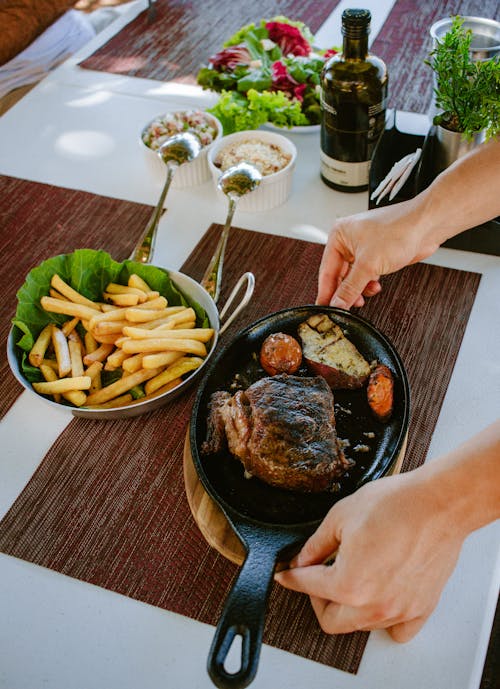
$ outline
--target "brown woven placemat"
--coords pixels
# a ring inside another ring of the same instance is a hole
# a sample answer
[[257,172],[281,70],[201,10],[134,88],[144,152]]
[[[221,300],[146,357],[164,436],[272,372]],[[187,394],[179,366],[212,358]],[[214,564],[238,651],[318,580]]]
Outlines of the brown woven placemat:
[[22,388],[11,373],[5,356],[6,342],[16,308],[16,292],[21,287],[28,272],[42,261],[52,256],[73,251],[78,248],[105,249],[119,262],[129,256],[147,222],[152,210],[150,206],[99,196],[82,191],[77,191],[0,175],[0,240],[2,248],[2,259],[0,269],[0,290],[3,296],[0,302],[0,347],[3,354],[0,358],[0,376],[2,391],[0,398],[0,417],[1,419],[22,392]]
[[389,105],[399,110],[422,113],[427,113],[431,104],[433,84],[431,68],[424,63],[433,47],[429,31],[432,25],[438,20],[456,15],[485,17],[500,20],[500,3],[495,0],[421,0],[417,3],[413,0],[397,0],[372,46],[372,51],[386,62],[389,75]]
[[[184,493],[182,463],[183,444],[194,392],[147,416],[110,422],[75,418],[56,441],[0,525],[0,549],[6,553],[123,594],[215,625],[237,569],[206,544],[193,520]],[[392,339],[406,365],[412,389],[413,408],[405,470],[423,463],[481,277],[476,274],[419,263],[385,279],[382,293],[360,311]],[[254,298],[235,329],[279,308],[314,302],[317,271],[323,247],[316,244],[233,228],[229,239],[222,303],[242,270],[252,270],[257,278]],[[322,634],[306,597],[273,586],[264,637],[266,643],[349,672],[356,672],[368,637],[367,633],[332,636]],[[213,224],[182,268],[197,279],[201,277],[221,228]]]
[[184,3],[173,0],[156,0],[157,14],[154,22],[149,23],[147,9],[140,14],[93,54],[80,63],[81,67],[95,70],[165,81],[174,80],[178,82],[195,83],[198,70],[210,56],[220,50],[224,42],[243,25],[278,15],[284,15],[307,24],[314,34],[340,1],[338,0],[319,2],[315,0],[281,0],[277,3],[264,0],[253,0],[249,3],[225,2],[218,0],[207,0],[195,3]]

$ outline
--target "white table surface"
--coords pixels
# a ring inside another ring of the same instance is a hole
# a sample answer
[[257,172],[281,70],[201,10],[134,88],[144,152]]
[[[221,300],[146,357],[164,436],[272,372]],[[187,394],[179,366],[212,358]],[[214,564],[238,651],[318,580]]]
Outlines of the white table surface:
[[[148,689],[159,688],[192,689],[212,687],[204,667],[214,628],[0,553],[0,688],[5,689]],[[207,104],[209,97],[195,88],[83,71],[71,60],[48,77],[0,119],[0,173],[154,205],[163,182],[146,167],[138,136],[145,121],[167,109]],[[500,526],[498,522],[473,533],[465,543],[459,562],[433,615],[415,639],[404,645],[393,643],[385,632],[372,632],[357,675],[351,675],[264,645],[254,689],[314,687],[318,689],[476,689],[479,685],[500,582]],[[500,348],[500,258],[449,249],[439,249],[429,263],[483,273],[480,285],[427,458],[429,462],[494,420],[500,407],[498,352]],[[367,207],[367,194],[341,194],[326,187],[319,179],[319,135],[290,135],[298,147],[298,159],[291,197],[284,205],[264,214],[236,212],[234,225],[323,243],[334,218]],[[0,517],[4,515],[25,485],[53,442],[72,418],[25,391],[0,423]],[[154,262],[177,270],[211,222],[223,222],[227,206],[218,200],[211,182],[189,190],[171,190],[160,230]],[[87,55],[146,4],[140,0],[78,54]],[[399,124],[409,131],[424,132],[428,126],[426,117],[409,115]],[[380,22],[391,3],[370,3]],[[323,29],[339,25],[336,13]]]

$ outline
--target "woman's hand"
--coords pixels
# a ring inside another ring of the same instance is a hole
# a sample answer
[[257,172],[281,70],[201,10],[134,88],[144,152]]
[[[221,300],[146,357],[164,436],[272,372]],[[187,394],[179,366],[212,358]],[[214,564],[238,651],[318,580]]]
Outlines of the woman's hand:
[[[310,595],[314,611],[323,630],[330,634],[385,628],[396,641],[405,642],[417,633],[436,606],[443,588],[455,566],[464,536],[461,532],[452,533],[445,509],[441,509],[440,500],[416,472],[381,479],[365,485],[354,494],[338,502],[330,511],[320,526],[307,542],[295,560],[293,568],[276,574],[275,578],[284,587]],[[332,565],[321,564],[336,551],[337,555]]]
[[363,296],[372,296],[381,291],[379,279],[383,275],[394,272],[429,255],[437,248],[437,244],[426,247],[420,246],[420,236],[416,230],[416,221],[412,221],[412,203],[408,202],[388,207],[375,209],[338,220],[332,229],[322,257],[319,273],[317,303],[348,309],[352,306],[362,306],[364,302]]

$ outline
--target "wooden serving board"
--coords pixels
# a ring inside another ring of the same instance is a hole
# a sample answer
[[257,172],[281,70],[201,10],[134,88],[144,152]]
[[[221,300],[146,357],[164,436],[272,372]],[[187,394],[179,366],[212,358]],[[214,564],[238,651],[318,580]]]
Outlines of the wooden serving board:
[[[191,452],[188,427],[185,439],[183,456],[184,479],[187,498],[194,519],[206,541],[221,554],[235,564],[242,565],[246,556],[245,548],[235,533],[221,509],[206,491],[198,477],[193,461]],[[407,444],[408,435],[406,435],[399,455],[388,473],[397,475],[401,470]],[[281,563],[282,568],[287,563]]]

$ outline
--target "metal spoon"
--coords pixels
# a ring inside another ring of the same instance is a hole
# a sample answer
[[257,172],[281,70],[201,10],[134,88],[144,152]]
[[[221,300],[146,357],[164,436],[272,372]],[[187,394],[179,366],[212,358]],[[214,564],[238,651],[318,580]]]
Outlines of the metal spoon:
[[180,165],[193,160],[198,156],[202,148],[201,141],[195,133],[189,131],[170,136],[160,147],[157,153],[167,168],[167,177],[156,207],[131,257],[132,260],[143,263],[148,263],[153,252],[159,222],[163,213],[164,202],[175,171]]
[[247,163],[239,163],[222,173],[218,181],[218,188],[228,197],[229,203],[227,217],[217,247],[201,282],[203,286],[217,303],[220,293],[224,255],[231,225],[237,203],[240,197],[254,190],[261,183],[262,175],[256,167]]

